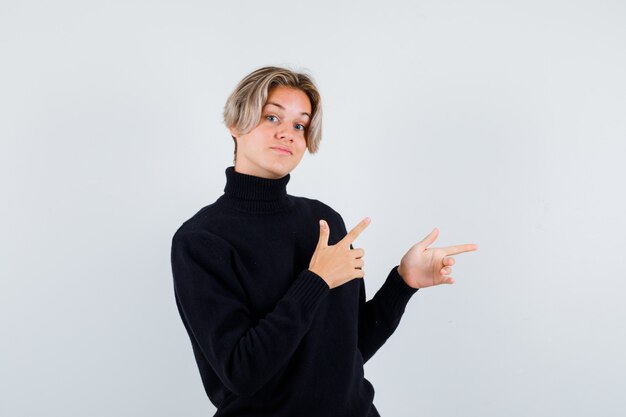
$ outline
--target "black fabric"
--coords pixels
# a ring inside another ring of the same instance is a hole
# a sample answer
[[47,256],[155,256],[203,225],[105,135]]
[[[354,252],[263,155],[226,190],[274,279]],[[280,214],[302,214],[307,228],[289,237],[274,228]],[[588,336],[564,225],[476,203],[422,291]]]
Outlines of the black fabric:
[[318,200],[289,195],[286,189],[291,174],[279,179],[267,179],[236,172],[232,166],[226,169],[224,194],[183,223],[173,236],[171,258],[176,304],[188,335],[206,393],[217,409],[215,416],[226,417],[378,416],[373,406],[374,388],[364,376],[364,365],[395,331],[411,297],[417,290],[406,285],[394,266],[373,298],[366,302],[364,279],[357,278],[331,290],[324,280],[308,268],[319,237],[319,219],[325,219],[330,227],[329,246],[336,243],[348,233],[343,219],[335,210]]

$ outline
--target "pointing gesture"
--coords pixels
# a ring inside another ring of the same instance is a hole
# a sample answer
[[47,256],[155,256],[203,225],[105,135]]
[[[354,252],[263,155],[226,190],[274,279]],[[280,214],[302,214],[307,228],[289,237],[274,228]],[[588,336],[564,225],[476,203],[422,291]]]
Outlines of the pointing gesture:
[[351,244],[370,223],[370,218],[365,218],[339,241],[334,245],[328,246],[328,240],[330,232],[328,224],[324,221],[320,221],[320,233],[319,240],[309,266],[309,270],[317,274],[328,284],[331,289],[341,285],[355,278],[363,278],[364,272],[362,269],[364,262],[362,258],[364,254],[364,250],[360,248],[351,249]]
[[466,244],[456,245],[440,248],[428,248],[438,237],[439,232],[436,227],[432,232],[421,241],[412,246],[408,252],[402,257],[398,271],[408,286],[415,288],[421,288],[443,284],[452,284],[456,281],[449,275],[451,272],[451,267],[455,262],[454,257],[450,256],[479,249],[476,244]]

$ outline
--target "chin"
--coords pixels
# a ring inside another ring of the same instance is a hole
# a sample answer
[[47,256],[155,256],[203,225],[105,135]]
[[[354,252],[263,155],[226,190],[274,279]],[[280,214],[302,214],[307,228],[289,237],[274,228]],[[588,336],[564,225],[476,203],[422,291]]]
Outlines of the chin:
[[291,172],[295,167],[296,166],[292,166],[285,164],[274,164],[266,168],[269,172],[273,173],[277,178],[281,178],[285,176]]
[[283,168],[279,168],[281,169],[273,169],[269,171],[273,173],[276,178],[281,178],[285,176],[291,172],[291,169]]

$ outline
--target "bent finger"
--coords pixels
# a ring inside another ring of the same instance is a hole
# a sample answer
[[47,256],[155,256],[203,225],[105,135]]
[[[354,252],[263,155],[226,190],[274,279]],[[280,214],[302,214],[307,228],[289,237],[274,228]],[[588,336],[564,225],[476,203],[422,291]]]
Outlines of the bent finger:
[[452,284],[456,281],[451,277],[446,277],[442,282],[442,283],[447,284]]

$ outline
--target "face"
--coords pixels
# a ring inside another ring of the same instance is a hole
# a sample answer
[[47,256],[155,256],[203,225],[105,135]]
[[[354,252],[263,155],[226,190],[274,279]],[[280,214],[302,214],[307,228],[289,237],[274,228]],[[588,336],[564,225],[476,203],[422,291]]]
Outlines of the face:
[[302,158],[306,149],[306,134],[310,123],[312,110],[310,101],[307,95],[301,90],[283,86],[276,86],[269,91],[267,100],[262,109],[261,118],[257,126],[245,135],[238,135],[231,127],[230,131],[237,141],[237,150],[234,171],[259,177],[275,179],[282,178],[293,170],[298,164]]

